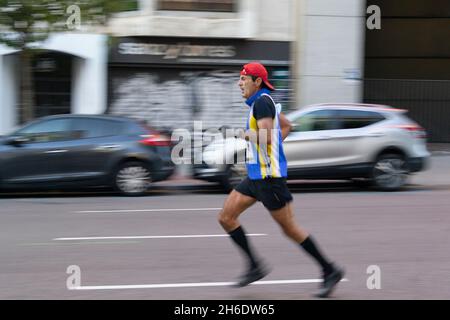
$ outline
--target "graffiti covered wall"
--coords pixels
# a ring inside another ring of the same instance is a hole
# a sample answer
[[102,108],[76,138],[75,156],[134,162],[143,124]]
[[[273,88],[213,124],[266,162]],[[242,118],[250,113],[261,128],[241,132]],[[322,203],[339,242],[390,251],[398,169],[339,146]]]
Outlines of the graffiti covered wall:
[[151,126],[175,129],[180,128],[192,129],[194,121],[203,121],[203,129],[216,128],[223,126],[238,128],[244,127],[248,111],[237,84],[239,73],[224,70],[202,71],[190,71],[171,69],[134,70],[118,68],[112,72],[110,103],[108,113],[118,115],[124,115],[145,121]]

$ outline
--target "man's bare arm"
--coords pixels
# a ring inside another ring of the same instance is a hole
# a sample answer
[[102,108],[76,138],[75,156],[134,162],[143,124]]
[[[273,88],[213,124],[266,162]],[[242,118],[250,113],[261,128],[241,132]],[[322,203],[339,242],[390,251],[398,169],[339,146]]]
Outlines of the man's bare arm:
[[262,143],[263,144],[267,144],[267,145],[271,144],[271,136],[273,125],[273,119],[268,117],[258,120],[257,123],[258,128],[256,130],[252,129],[248,129],[248,130],[242,133],[244,134],[240,137],[248,141],[251,141],[258,144]]
[[259,141],[257,142],[265,144],[270,145],[271,143],[272,132],[273,126],[273,122],[274,122],[272,118],[267,117],[261,119],[257,121],[258,131],[258,139],[262,139],[266,138],[268,140],[264,141]]
[[[264,118],[257,121],[258,128],[258,132],[252,132],[249,129],[245,134],[245,140],[253,139],[257,139],[259,141],[262,130],[265,132],[267,141],[263,141],[270,145],[271,143],[271,134],[273,127],[273,118]],[[291,130],[292,126],[290,122],[283,113],[279,114],[280,125],[282,136],[283,142],[289,134]]]
[[285,116],[283,113],[280,113],[279,115],[280,125],[282,133],[282,140],[284,141],[285,139],[289,134],[291,130],[292,126],[290,122]]

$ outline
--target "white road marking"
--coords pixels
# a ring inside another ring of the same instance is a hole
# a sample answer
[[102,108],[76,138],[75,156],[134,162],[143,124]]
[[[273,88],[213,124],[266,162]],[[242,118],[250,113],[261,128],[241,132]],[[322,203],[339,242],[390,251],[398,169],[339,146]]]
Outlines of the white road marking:
[[55,246],[60,245],[65,246],[70,245],[68,246],[79,245],[111,245],[132,244],[137,244],[140,242],[138,241],[113,241],[103,242],[97,241],[95,242],[61,242],[57,243],[53,242],[43,243],[31,243],[19,244],[22,246]]
[[[128,285],[111,285],[93,286],[89,286],[69,287],[68,290],[112,290],[147,289],[153,289],[176,288],[181,288],[204,287],[219,287],[230,286],[236,283],[232,282],[205,282],[203,283],[183,283],[161,284]],[[300,279],[298,280],[282,280],[260,281],[255,282],[249,285],[265,285],[288,284],[299,284],[318,283],[322,282],[322,279]],[[347,279],[343,279],[340,281],[345,282],[350,281]]]
[[172,209],[151,209],[129,210],[110,210],[88,211],[76,211],[73,213],[129,213],[150,212],[172,212],[193,211],[215,211],[222,210],[222,208],[176,208]]
[[[122,239],[120,240],[127,239],[163,239],[186,238],[204,238],[225,237],[229,237],[229,234],[220,234],[216,235],[179,235],[157,236],[120,236],[98,237],[84,237],[62,238],[55,238],[51,240],[58,241],[68,241],[89,240],[115,240]],[[247,236],[253,237],[260,236],[267,236],[267,234],[247,234]]]

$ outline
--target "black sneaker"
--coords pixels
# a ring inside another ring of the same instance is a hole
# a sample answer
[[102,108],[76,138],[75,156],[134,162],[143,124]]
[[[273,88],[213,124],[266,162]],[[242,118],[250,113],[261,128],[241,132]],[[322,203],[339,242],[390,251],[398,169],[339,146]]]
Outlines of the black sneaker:
[[270,271],[269,267],[265,264],[263,263],[259,263],[257,267],[253,268],[250,268],[246,273],[241,276],[238,282],[233,285],[233,287],[237,287],[238,288],[246,286],[253,282],[254,282],[263,278],[267,275]]
[[344,272],[345,273],[343,269],[338,267],[333,267],[333,271],[327,275],[324,276],[324,279],[321,287],[319,291],[316,295],[316,297],[325,298],[329,296],[335,287],[341,280],[344,276]]

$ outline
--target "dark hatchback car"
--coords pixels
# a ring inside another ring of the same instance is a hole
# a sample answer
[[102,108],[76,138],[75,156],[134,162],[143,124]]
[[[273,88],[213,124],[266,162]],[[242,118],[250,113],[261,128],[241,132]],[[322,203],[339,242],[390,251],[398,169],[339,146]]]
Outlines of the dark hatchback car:
[[8,136],[0,138],[0,189],[59,189],[69,187],[111,187],[125,195],[144,195],[152,182],[162,181],[171,176],[175,168],[171,158],[171,139],[169,135],[151,129],[132,119],[114,116],[80,115],[59,115],[41,118],[26,125]]

